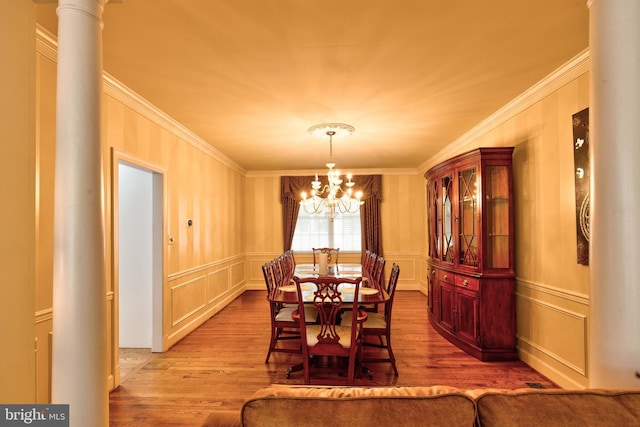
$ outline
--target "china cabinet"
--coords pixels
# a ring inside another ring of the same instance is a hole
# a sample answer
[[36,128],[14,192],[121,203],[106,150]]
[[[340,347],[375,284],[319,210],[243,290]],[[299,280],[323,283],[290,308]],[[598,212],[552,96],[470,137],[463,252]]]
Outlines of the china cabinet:
[[494,148],[481,148],[459,155],[432,168],[425,175],[427,182],[427,207],[429,260],[428,279],[428,306],[430,323],[440,334],[465,351],[483,361],[517,360],[515,332],[514,220],[513,215],[512,158],[513,147]]

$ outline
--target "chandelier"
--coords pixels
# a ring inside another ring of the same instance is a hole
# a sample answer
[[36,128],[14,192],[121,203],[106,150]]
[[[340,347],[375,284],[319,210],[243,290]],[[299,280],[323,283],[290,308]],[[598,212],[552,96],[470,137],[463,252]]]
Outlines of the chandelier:
[[326,165],[328,169],[327,176],[328,184],[323,185],[318,178],[317,174],[311,184],[310,196],[302,191],[300,205],[309,214],[326,214],[332,222],[339,213],[356,213],[363,203],[361,191],[354,191],[355,184],[352,180],[352,174],[348,173],[346,177],[347,181],[344,185],[339,170],[334,170],[335,165],[332,158],[332,148],[333,138],[349,136],[355,131],[354,127],[340,123],[325,123],[311,126],[307,131],[314,136],[329,136],[329,161]]

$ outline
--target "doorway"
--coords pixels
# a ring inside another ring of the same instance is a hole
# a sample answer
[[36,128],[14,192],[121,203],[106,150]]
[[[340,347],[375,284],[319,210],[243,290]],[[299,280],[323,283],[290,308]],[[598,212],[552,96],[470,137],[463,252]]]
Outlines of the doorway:
[[118,343],[121,378],[151,358],[151,352],[163,352],[162,325],[163,253],[162,237],[163,229],[163,174],[127,160],[117,159],[117,222],[118,246],[116,250],[118,267],[117,288],[118,320]]

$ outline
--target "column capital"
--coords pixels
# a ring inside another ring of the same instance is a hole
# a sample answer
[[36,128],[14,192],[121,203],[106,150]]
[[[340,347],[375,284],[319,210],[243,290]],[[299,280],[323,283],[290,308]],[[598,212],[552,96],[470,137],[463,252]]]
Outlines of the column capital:
[[102,15],[104,7],[108,0],[59,0],[57,9],[56,9],[59,19],[62,13],[74,11],[86,14],[97,20],[102,26]]

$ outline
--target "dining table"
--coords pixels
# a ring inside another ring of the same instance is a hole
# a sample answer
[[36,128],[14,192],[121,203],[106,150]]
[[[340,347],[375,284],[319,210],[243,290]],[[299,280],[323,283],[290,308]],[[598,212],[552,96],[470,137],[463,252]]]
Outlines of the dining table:
[[[362,278],[358,300],[361,304],[380,304],[389,300],[389,296],[385,289],[377,284],[370,281],[366,274],[363,274],[361,264],[338,264],[336,269],[330,269],[324,274],[320,273],[319,266],[312,264],[296,264],[294,271],[294,275],[301,279],[307,278],[334,277],[352,279]],[[287,303],[297,303],[297,296],[295,284],[293,280],[288,284],[279,286],[277,291],[271,298],[272,302]],[[342,284],[339,288],[343,294],[342,299],[344,303],[353,303],[354,285],[346,284]],[[310,303],[315,287],[311,284],[302,284],[301,287],[303,298]]]
[[[364,305],[377,304],[381,304],[389,300],[390,297],[384,288],[378,284],[371,281],[363,271],[361,264],[339,264],[322,275],[318,265],[310,264],[296,264],[293,275],[301,279],[307,278],[334,277],[353,279],[361,278],[360,287],[358,293],[358,302]],[[295,283],[292,279],[290,283],[279,286],[277,291],[273,295],[269,297],[271,301],[286,304],[298,304],[297,291]],[[342,296],[342,301],[349,304],[353,302],[354,292],[355,285],[345,283],[339,286]],[[316,287],[310,283],[301,283],[301,288],[302,298],[311,305]],[[302,369],[302,364],[297,364],[287,369],[285,378],[289,378],[291,373]],[[372,380],[373,376],[373,371],[366,366],[362,366],[362,373],[367,374]]]

